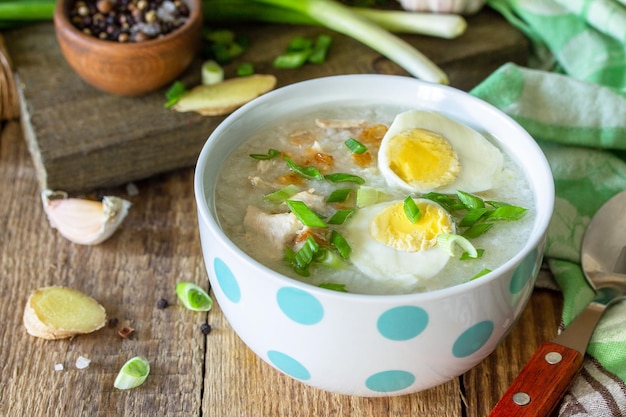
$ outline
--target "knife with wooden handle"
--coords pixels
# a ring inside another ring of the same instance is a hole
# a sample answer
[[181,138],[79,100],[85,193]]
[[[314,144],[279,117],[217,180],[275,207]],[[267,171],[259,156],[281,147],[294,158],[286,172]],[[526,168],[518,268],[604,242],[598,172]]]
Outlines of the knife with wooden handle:
[[542,343],[490,413],[489,417],[503,416],[510,417],[545,417],[550,416],[582,368],[583,360],[587,345],[596,326],[606,307],[603,303],[592,302],[587,307],[563,332],[552,341],[547,341]]

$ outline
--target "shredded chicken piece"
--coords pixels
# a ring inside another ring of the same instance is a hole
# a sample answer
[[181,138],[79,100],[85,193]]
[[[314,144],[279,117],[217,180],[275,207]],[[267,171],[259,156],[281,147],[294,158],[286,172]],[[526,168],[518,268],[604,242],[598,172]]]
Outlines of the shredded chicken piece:
[[322,119],[316,118],[315,122],[319,127],[324,128],[338,128],[343,129],[354,128],[358,128],[362,127],[366,124],[367,120],[361,120],[349,119],[345,120],[337,119]]
[[314,194],[314,189],[310,189],[310,190],[298,192],[289,199],[291,200],[300,201],[306,204],[311,210],[319,212],[323,212],[327,208],[325,202],[325,197],[321,195]]
[[285,213],[269,214],[264,212],[256,206],[248,206],[244,220],[244,227],[247,233],[253,235],[261,235],[261,248],[265,253],[265,255],[273,259],[279,259],[283,257],[285,247],[291,243],[303,228],[303,226],[293,213]]

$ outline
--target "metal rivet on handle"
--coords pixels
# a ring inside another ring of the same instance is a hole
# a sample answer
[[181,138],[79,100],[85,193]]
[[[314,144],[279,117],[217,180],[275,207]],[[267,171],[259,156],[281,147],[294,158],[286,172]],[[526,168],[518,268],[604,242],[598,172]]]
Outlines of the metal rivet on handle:
[[558,363],[562,360],[562,356],[560,353],[556,352],[550,352],[545,355],[545,361],[552,365]]
[[531,402],[531,398],[530,397],[527,393],[523,392],[519,392],[515,394],[514,394],[512,398],[514,403],[521,406],[525,406]]

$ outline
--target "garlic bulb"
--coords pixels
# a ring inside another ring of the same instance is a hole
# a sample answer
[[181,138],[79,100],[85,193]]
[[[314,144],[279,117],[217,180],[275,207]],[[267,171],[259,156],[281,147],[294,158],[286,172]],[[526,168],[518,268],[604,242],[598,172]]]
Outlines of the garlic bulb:
[[69,198],[65,192],[46,190],[42,192],[43,206],[51,226],[59,231],[62,236],[77,244],[92,245],[98,244],[109,238],[119,226],[127,214],[131,203],[118,197],[105,196],[101,202],[83,199]]
[[437,13],[460,14],[468,15],[476,13],[483,7],[487,0],[398,0],[401,5],[405,10],[417,12],[430,12]]

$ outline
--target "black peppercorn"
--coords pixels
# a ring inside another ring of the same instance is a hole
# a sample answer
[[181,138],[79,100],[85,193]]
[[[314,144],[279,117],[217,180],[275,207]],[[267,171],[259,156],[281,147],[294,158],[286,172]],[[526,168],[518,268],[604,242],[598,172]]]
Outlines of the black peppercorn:
[[203,323],[200,327],[201,330],[204,335],[208,335],[211,331],[212,330],[210,325],[207,323]]
[[176,0],[80,0],[74,3],[70,11],[70,19],[76,28],[88,35],[99,37],[100,39],[121,42],[126,42],[130,41],[139,42],[145,41],[163,36],[177,29],[186,22],[190,14],[189,7],[182,1]]
[[167,308],[169,306],[169,302],[166,299],[162,298],[157,301],[157,308],[162,310],[163,309]]

